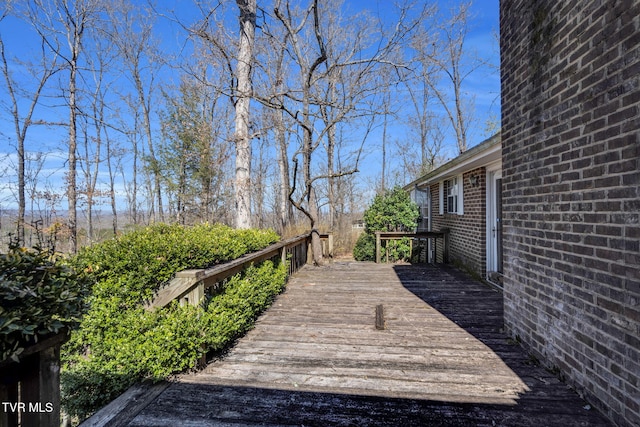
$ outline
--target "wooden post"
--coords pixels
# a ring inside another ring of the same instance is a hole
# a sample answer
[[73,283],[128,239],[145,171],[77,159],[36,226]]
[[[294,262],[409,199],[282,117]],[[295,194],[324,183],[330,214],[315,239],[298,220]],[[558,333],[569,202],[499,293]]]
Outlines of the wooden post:
[[204,283],[201,281],[186,295],[185,299],[188,304],[195,306],[199,305],[204,298],[205,294],[205,288]]
[[26,373],[27,377],[21,382],[23,402],[30,406],[28,411],[21,413],[22,426],[55,426],[60,424],[60,380],[59,376],[60,366],[60,344],[47,348],[29,357],[29,366]]
[[443,241],[443,263],[448,263],[449,261],[449,229],[443,229],[441,230],[444,234]]
[[333,233],[329,232],[331,233],[328,233],[328,252],[329,250],[328,256],[333,259],[334,241]]
[[384,308],[382,304],[380,304],[376,306],[375,314],[376,312],[375,326],[377,330],[384,330],[385,328],[384,313]]
[[279,254],[281,262],[284,265],[286,265],[287,259],[287,251],[286,247],[282,247]]
[[376,236],[376,263],[380,263],[381,261],[381,239],[380,232],[378,231],[375,232]]
[[[14,382],[8,380],[9,384],[0,384],[0,401],[14,403],[19,402],[18,387],[18,380]],[[7,426],[8,427],[18,426],[18,411],[4,411],[0,411],[0,426],[3,427]],[[2,373],[3,380],[7,379],[3,377],[9,376]]]
[[0,399],[8,404],[14,405],[13,409],[0,411],[0,426],[60,426],[60,346],[69,338],[66,330],[42,340],[26,348],[20,356],[20,362],[16,363],[11,360],[0,361]]

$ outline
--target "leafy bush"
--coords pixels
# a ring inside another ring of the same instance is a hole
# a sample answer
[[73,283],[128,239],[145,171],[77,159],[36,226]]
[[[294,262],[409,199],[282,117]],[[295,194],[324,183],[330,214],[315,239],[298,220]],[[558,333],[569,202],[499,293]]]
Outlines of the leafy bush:
[[374,235],[365,232],[360,235],[357,240],[353,250],[353,256],[356,261],[375,261],[375,248],[376,240]]
[[98,298],[118,297],[119,303],[131,307],[153,296],[153,292],[173,277],[177,271],[196,268],[204,268],[237,258],[246,253],[258,250],[278,241],[279,237],[273,230],[235,230],[227,226],[206,224],[189,227],[177,225],[158,224],[128,233],[122,236],[81,250],[75,259],[75,264],[92,275],[97,284],[93,289],[94,296]]
[[364,219],[367,232],[371,233],[377,231],[403,231],[415,229],[419,212],[417,205],[411,200],[409,194],[400,187],[395,186],[392,190],[385,191],[385,193],[376,195],[371,205],[364,213]]
[[[379,231],[409,231],[415,228],[419,212],[417,205],[410,199],[409,194],[398,186],[382,194],[376,195],[371,205],[364,213],[365,231],[359,238],[354,248],[353,254],[355,259],[359,261],[375,261],[375,239],[374,232]],[[390,260],[395,261],[407,259],[411,256],[410,242],[408,238],[383,242],[383,249],[388,255]]]
[[410,259],[411,255],[411,243],[409,238],[403,237],[402,239],[394,240],[390,240],[386,241],[385,249],[389,254],[389,259],[393,261],[404,260]]
[[27,249],[12,244],[6,254],[0,254],[0,299],[3,303],[0,307],[0,361],[10,358],[17,362],[25,348],[37,342],[39,337],[57,333],[64,328],[71,328],[77,325],[85,308],[84,299],[89,283],[50,251],[41,248]]
[[268,261],[228,280],[221,291],[212,296],[201,306],[180,306],[177,301],[162,309],[147,312],[141,304],[164,282],[179,270],[205,267],[235,258],[247,252],[263,248],[278,238],[272,231],[235,230],[222,226],[199,226],[188,228],[177,226],[158,225],[123,236],[118,239],[83,250],[76,259],[96,280],[90,300],[91,307],[78,330],[63,349],[62,397],[66,412],[84,418],[120,394],[134,383],[144,379],[159,380],[192,367],[207,352],[221,350],[249,328],[257,316],[285,286],[286,268]]

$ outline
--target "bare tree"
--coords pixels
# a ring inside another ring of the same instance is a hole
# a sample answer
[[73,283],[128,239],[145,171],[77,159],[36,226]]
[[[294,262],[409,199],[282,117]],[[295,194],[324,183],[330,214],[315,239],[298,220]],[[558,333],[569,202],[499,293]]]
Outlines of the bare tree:
[[77,186],[77,157],[78,135],[78,118],[80,114],[78,80],[82,65],[81,58],[85,44],[85,32],[97,18],[102,9],[99,0],[35,0],[29,5],[30,21],[39,34],[46,46],[64,62],[68,77],[64,92],[69,111],[68,130],[68,166],[66,175],[67,187],[69,243],[70,252],[77,252],[77,205],[78,201]]
[[254,57],[253,52],[255,41],[256,17],[257,8],[256,0],[237,0],[240,17],[240,38],[237,59],[236,76],[237,80],[235,108],[236,112],[235,125],[236,160],[235,188],[236,222],[236,228],[251,228],[251,146],[250,123],[250,102],[252,98],[252,89],[251,76]]
[[[144,8],[129,1],[119,0],[109,8],[111,27],[109,38],[117,49],[120,55],[128,77],[133,85],[134,91],[133,97],[128,99],[128,103],[136,118],[132,132],[131,138],[137,138],[135,134],[140,134],[146,145],[147,154],[146,159],[148,166],[145,171],[151,174],[147,182],[151,198],[149,202],[149,215],[155,222],[164,220],[163,200],[161,190],[161,180],[162,172],[159,168],[152,126],[157,74],[164,65],[163,57],[158,51],[158,46],[154,38],[153,31],[155,13],[149,8]],[[132,179],[131,205],[134,210],[133,217],[137,222],[137,197],[138,193],[137,176]],[[140,159],[139,149],[137,143],[133,145],[136,161]]]
[[207,45],[215,62],[220,64],[227,76],[227,83],[221,91],[227,95],[233,104],[235,111],[234,135],[233,140],[235,147],[235,163],[234,200],[235,210],[234,223],[237,228],[248,228],[252,226],[251,217],[251,162],[252,158],[251,143],[253,136],[250,108],[253,95],[252,75],[254,62],[254,49],[256,33],[256,24],[257,4],[256,0],[236,0],[239,14],[239,35],[237,44],[233,42],[231,36],[225,31],[224,24],[215,20],[219,8],[224,12],[223,5],[220,1],[216,7],[210,8],[200,5],[203,19],[194,26],[190,27],[180,24],[191,34]]
[[[427,81],[432,78],[433,71],[429,61],[425,61],[423,57],[415,71],[404,82],[411,104],[411,108],[407,118],[408,135],[411,139],[407,141],[410,146],[403,146],[402,142],[398,142],[398,156],[405,158],[405,167],[408,167],[409,175],[409,180],[413,180],[435,168],[441,159],[441,153],[445,137],[444,132],[445,123],[433,111],[432,102],[439,102]],[[419,153],[415,153],[414,147],[419,147]]]
[[[41,58],[39,64],[21,64],[31,71],[34,81],[37,82],[33,91],[29,93],[26,89],[21,89],[19,84],[14,80],[9,62],[6,55],[4,42],[0,31],[0,58],[2,62],[2,72],[10,102],[10,111],[13,121],[16,141],[18,192],[18,212],[16,237],[20,243],[25,241],[25,232],[24,228],[26,207],[25,188],[25,143],[30,126],[38,121],[33,119],[34,112],[46,83],[59,69],[57,62],[58,58],[56,54],[49,56],[44,48],[44,39],[41,51]],[[23,99],[27,101],[27,112],[22,116],[20,106],[24,103]],[[0,23],[9,11],[1,11]]]
[[[255,62],[260,69],[264,81],[258,91],[270,102],[277,105],[284,105],[288,72],[285,59],[289,37],[288,32],[278,25],[270,25],[265,21],[262,29],[266,37],[265,43],[262,47],[261,58]],[[277,154],[278,175],[275,208],[277,220],[277,229],[282,235],[293,220],[293,209],[289,201],[290,185],[290,167],[288,154],[289,146],[289,136],[293,121],[288,117],[283,109],[267,108],[264,113],[266,123],[270,123]],[[268,129],[264,130],[264,135],[269,135]]]
[[429,28],[414,40],[414,48],[417,52],[419,61],[423,63],[423,69],[431,68],[435,71],[424,75],[425,81],[445,111],[447,118],[455,133],[459,153],[467,150],[468,131],[473,120],[473,98],[463,92],[463,85],[468,76],[480,67],[484,63],[476,58],[470,58],[465,46],[471,2],[459,4],[459,9],[454,11],[452,16],[446,20],[442,20],[438,27],[439,40],[434,41],[429,35],[433,30]]
[[92,243],[94,239],[94,207],[100,197],[106,194],[98,188],[98,178],[100,171],[100,166],[105,158],[112,154],[108,148],[104,150],[103,143],[107,128],[111,126],[107,120],[106,114],[107,102],[106,98],[108,93],[112,91],[112,84],[106,81],[105,75],[109,64],[115,59],[106,45],[111,41],[100,37],[98,33],[94,38],[95,48],[92,56],[88,58],[88,67],[93,79],[92,83],[93,89],[88,96],[88,105],[83,116],[85,138],[82,144],[82,159],[81,166],[83,174],[83,184],[80,189],[86,203],[87,233],[88,242]]
[[[40,176],[45,164],[47,154],[42,152],[30,152],[26,154],[25,159],[26,160],[24,169],[25,173],[24,178],[26,192],[29,202],[29,224],[34,224],[41,216],[36,217],[36,210],[34,204],[37,196],[38,188],[40,185]],[[34,233],[30,233],[28,237],[25,236],[25,241],[29,246],[33,246],[34,243],[32,239]]]
[[115,144],[110,135],[108,129],[105,129],[105,138],[106,148],[105,146],[107,170],[109,181],[108,190],[112,219],[112,234],[117,236],[118,228],[118,214],[115,179],[117,170],[121,162],[123,154],[121,149]]
[[[320,220],[319,198],[317,192],[317,182],[351,174],[357,171],[358,160],[346,170],[335,170],[332,163],[325,168],[326,173],[314,173],[313,169],[318,149],[324,145],[333,160],[337,127],[363,115],[359,109],[364,101],[375,93],[375,75],[381,65],[393,66],[391,54],[415,27],[422,17],[419,12],[415,21],[409,22],[406,18],[407,8],[401,8],[398,23],[388,32],[372,33],[380,27],[363,16],[356,18],[349,17],[351,34],[346,30],[345,19],[331,13],[341,10],[340,5],[335,2],[322,2],[314,0],[301,12],[292,11],[290,1],[277,1],[273,13],[286,30],[288,37],[288,52],[298,76],[295,88],[290,88],[285,95],[286,102],[278,104],[276,98],[262,99],[263,103],[271,108],[281,109],[294,119],[301,132],[301,143],[293,158],[293,170],[292,187],[289,197],[292,204],[307,217],[312,231],[312,247],[314,264],[322,264],[321,244],[317,228]],[[316,120],[325,120],[322,128],[317,127]],[[299,173],[302,188],[297,189]]]

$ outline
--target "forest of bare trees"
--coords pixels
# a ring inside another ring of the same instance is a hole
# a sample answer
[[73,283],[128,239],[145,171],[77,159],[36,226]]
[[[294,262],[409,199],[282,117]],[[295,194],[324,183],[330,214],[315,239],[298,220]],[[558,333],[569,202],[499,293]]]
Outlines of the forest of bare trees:
[[[464,43],[472,20],[468,3],[440,9],[436,3],[417,2],[355,9],[351,3],[338,0],[250,0],[195,2],[132,2],[124,0],[4,0],[0,16],[0,234],[29,246],[38,235],[57,241],[59,250],[74,252],[78,247],[114,235],[128,227],[162,221],[183,223],[220,222],[242,228],[271,227],[284,234],[305,230],[349,231],[376,191],[406,182],[437,166],[448,155],[457,154],[472,145],[473,128],[486,128],[477,118],[464,79],[491,67]],[[445,152],[447,134],[453,136],[454,152]]]

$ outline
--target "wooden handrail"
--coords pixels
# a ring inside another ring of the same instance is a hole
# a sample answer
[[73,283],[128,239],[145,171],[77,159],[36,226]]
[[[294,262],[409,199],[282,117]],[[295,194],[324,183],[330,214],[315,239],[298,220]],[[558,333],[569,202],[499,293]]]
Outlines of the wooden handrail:
[[[214,286],[227,278],[240,272],[252,264],[279,257],[284,263],[290,255],[289,275],[296,271],[307,262],[308,246],[311,238],[309,234],[304,234],[275,243],[262,250],[245,255],[237,259],[205,269],[191,269],[178,272],[168,285],[158,291],[153,299],[144,306],[149,309],[166,306],[177,298],[192,305],[198,305],[204,297],[206,289]],[[328,239],[327,253],[332,257],[332,234],[321,234],[321,238]]]
[[426,238],[443,238],[443,262],[448,263],[448,257],[449,235],[449,229],[443,229],[439,231],[402,232],[389,232],[377,231],[375,232],[376,238],[376,263],[381,263],[381,244],[382,240],[395,240],[405,238],[417,239]]

